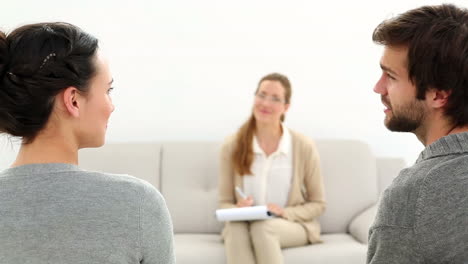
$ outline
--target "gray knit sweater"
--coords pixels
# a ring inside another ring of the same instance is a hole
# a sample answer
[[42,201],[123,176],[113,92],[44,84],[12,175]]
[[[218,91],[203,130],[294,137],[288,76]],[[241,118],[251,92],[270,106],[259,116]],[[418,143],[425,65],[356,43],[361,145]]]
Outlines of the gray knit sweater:
[[369,233],[369,245],[367,262],[372,264],[383,263],[409,263],[413,264],[422,263],[468,263],[468,132],[445,136],[426,147],[412,167],[402,170],[399,175],[381,197],[378,213],[375,221]]
[[67,164],[31,164],[8,169],[0,173],[0,263],[32,263],[36,264],[47,263],[100,263],[143,263],[160,264],[175,263],[173,247],[172,223],[164,200],[158,191],[148,183],[133,177],[124,175],[116,175],[84,171],[73,165]]

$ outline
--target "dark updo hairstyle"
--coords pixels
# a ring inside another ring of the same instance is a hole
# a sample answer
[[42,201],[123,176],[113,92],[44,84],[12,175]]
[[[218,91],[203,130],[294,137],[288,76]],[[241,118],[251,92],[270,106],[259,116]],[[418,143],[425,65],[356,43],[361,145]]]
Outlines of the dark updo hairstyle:
[[72,24],[57,22],[55,23],[45,23],[31,24],[20,27],[8,34],[0,33],[0,133],[6,133],[23,139],[23,143],[30,143],[45,126],[52,112],[56,95],[64,89],[71,86],[76,87],[80,92],[87,93],[89,81],[96,74],[95,55],[98,48],[98,40]]

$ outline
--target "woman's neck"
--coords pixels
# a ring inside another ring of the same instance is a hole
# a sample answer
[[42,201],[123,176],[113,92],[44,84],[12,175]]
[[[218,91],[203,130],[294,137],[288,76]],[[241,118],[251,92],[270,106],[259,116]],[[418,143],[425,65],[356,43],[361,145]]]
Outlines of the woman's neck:
[[21,146],[19,152],[15,161],[11,167],[14,167],[28,164],[41,163],[59,163],[78,164],[78,147],[73,142],[73,140],[68,140],[64,137],[40,134],[31,143],[23,144]]
[[281,123],[280,123],[272,125],[268,124],[269,125],[263,124],[257,124],[256,128],[256,132],[255,132],[257,139],[259,145],[266,154],[269,155],[277,150],[282,134],[283,133]]

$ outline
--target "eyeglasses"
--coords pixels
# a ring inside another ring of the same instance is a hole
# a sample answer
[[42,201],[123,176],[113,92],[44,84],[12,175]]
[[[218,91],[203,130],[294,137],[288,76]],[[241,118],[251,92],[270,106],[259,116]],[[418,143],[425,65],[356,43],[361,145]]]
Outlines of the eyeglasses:
[[254,96],[259,100],[263,101],[265,100],[269,101],[275,104],[279,104],[284,103],[284,100],[279,98],[275,96],[269,96],[265,94],[261,93],[258,93]]

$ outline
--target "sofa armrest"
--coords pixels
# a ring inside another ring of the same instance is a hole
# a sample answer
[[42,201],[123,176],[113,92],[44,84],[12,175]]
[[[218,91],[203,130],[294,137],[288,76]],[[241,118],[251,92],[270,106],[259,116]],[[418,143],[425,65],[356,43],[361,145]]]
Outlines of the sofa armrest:
[[374,221],[377,211],[377,204],[374,204],[355,217],[351,222],[348,229],[350,234],[357,240],[361,243],[368,245],[368,236],[369,230]]

